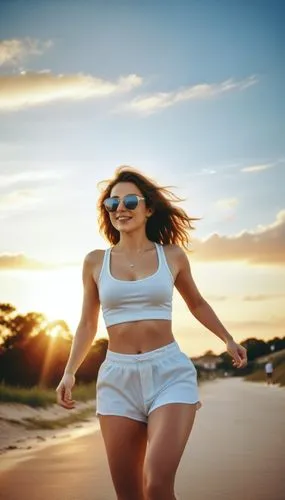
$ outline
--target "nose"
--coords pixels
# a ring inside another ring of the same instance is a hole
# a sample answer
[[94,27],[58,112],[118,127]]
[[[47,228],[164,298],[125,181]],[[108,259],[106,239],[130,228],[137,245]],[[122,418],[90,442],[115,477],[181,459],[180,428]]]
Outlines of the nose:
[[122,198],[121,200],[120,198],[119,203],[119,204],[116,211],[117,213],[123,211],[127,210],[126,209]]

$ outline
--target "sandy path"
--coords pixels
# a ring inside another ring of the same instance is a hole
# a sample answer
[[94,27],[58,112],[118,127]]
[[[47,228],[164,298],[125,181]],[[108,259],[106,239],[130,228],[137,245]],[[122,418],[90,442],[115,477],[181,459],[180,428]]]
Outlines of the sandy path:
[[[197,414],[196,421],[177,474],[176,490],[180,500],[285,500],[285,483],[284,477],[285,459],[285,427],[284,423],[285,407],[285,390],[277,387],[268,387],[263,384],[245,382],[239,379],[217,380],[199,388],[204,407]],[[36,451],[34,456],[29,455],[29,459],[0,474],[0,499],[9,500],[115,500],[101,435],[99,431]]]

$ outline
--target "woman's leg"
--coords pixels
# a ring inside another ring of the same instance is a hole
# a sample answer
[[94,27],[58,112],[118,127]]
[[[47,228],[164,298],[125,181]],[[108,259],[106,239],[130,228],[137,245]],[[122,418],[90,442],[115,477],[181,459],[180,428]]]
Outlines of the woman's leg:
[[106,449],[109,466],[114,486],[118,500],[144,500],[143,491],[143,466],[147,441],[147,427],[145,423],[130,418],[110,415],[99,415],[100,426]]
[[176,472],[189,436],[194,422],[197,404],[171,403],[162,406],[152,411],[148,418],[148,446],[145,458],[144,473],[144,489],[147,500],[175,500],[174,485]]

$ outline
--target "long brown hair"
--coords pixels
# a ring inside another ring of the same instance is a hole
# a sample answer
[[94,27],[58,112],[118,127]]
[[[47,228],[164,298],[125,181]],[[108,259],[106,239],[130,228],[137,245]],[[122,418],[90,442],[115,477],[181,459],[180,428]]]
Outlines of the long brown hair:
[[120,182],[131,182],[137,186],[145,198],[146,207],[152,208],[153,213],[148,219],[146,225],[146,235],[149,240],[162,244],[177,244],[183,246],[186,251],[189,251],[190,238],[189,231],[195,229],[191,222],[199,219],[190,217],[183,209],[174,205],[175,202],[184,201],[169,190],[169,186],[165,187],[160,186],[153,180],[132,167],[126,166],[122,166],[117,168],[112,179],[101,181],[98,185],[98,187],[105,185],[99,197],[97,206],[99,214],[98,218],[99,230],[112,245],[118,244],[120,238],[120,234],[111,223],[109,215],[103,204],[104,200],[110,196],[113,187]]

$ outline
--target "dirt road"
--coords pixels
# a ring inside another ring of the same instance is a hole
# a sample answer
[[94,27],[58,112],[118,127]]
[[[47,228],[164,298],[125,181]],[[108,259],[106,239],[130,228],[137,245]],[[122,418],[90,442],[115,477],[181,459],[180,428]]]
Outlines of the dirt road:
[[[285,389],[273,386],[269,387],[263,384],[245,382],[240,379],[225,379],[208,383],[199,388],[203,406],[198,412],[194,426],[177,474],[176,490],[179,500],[285,500],[285,424]],[[60,444],[55,444],[27,455],[28,459],[17,464],[0,474],[0,499],[8,500],[115,500],[100,430]]]

